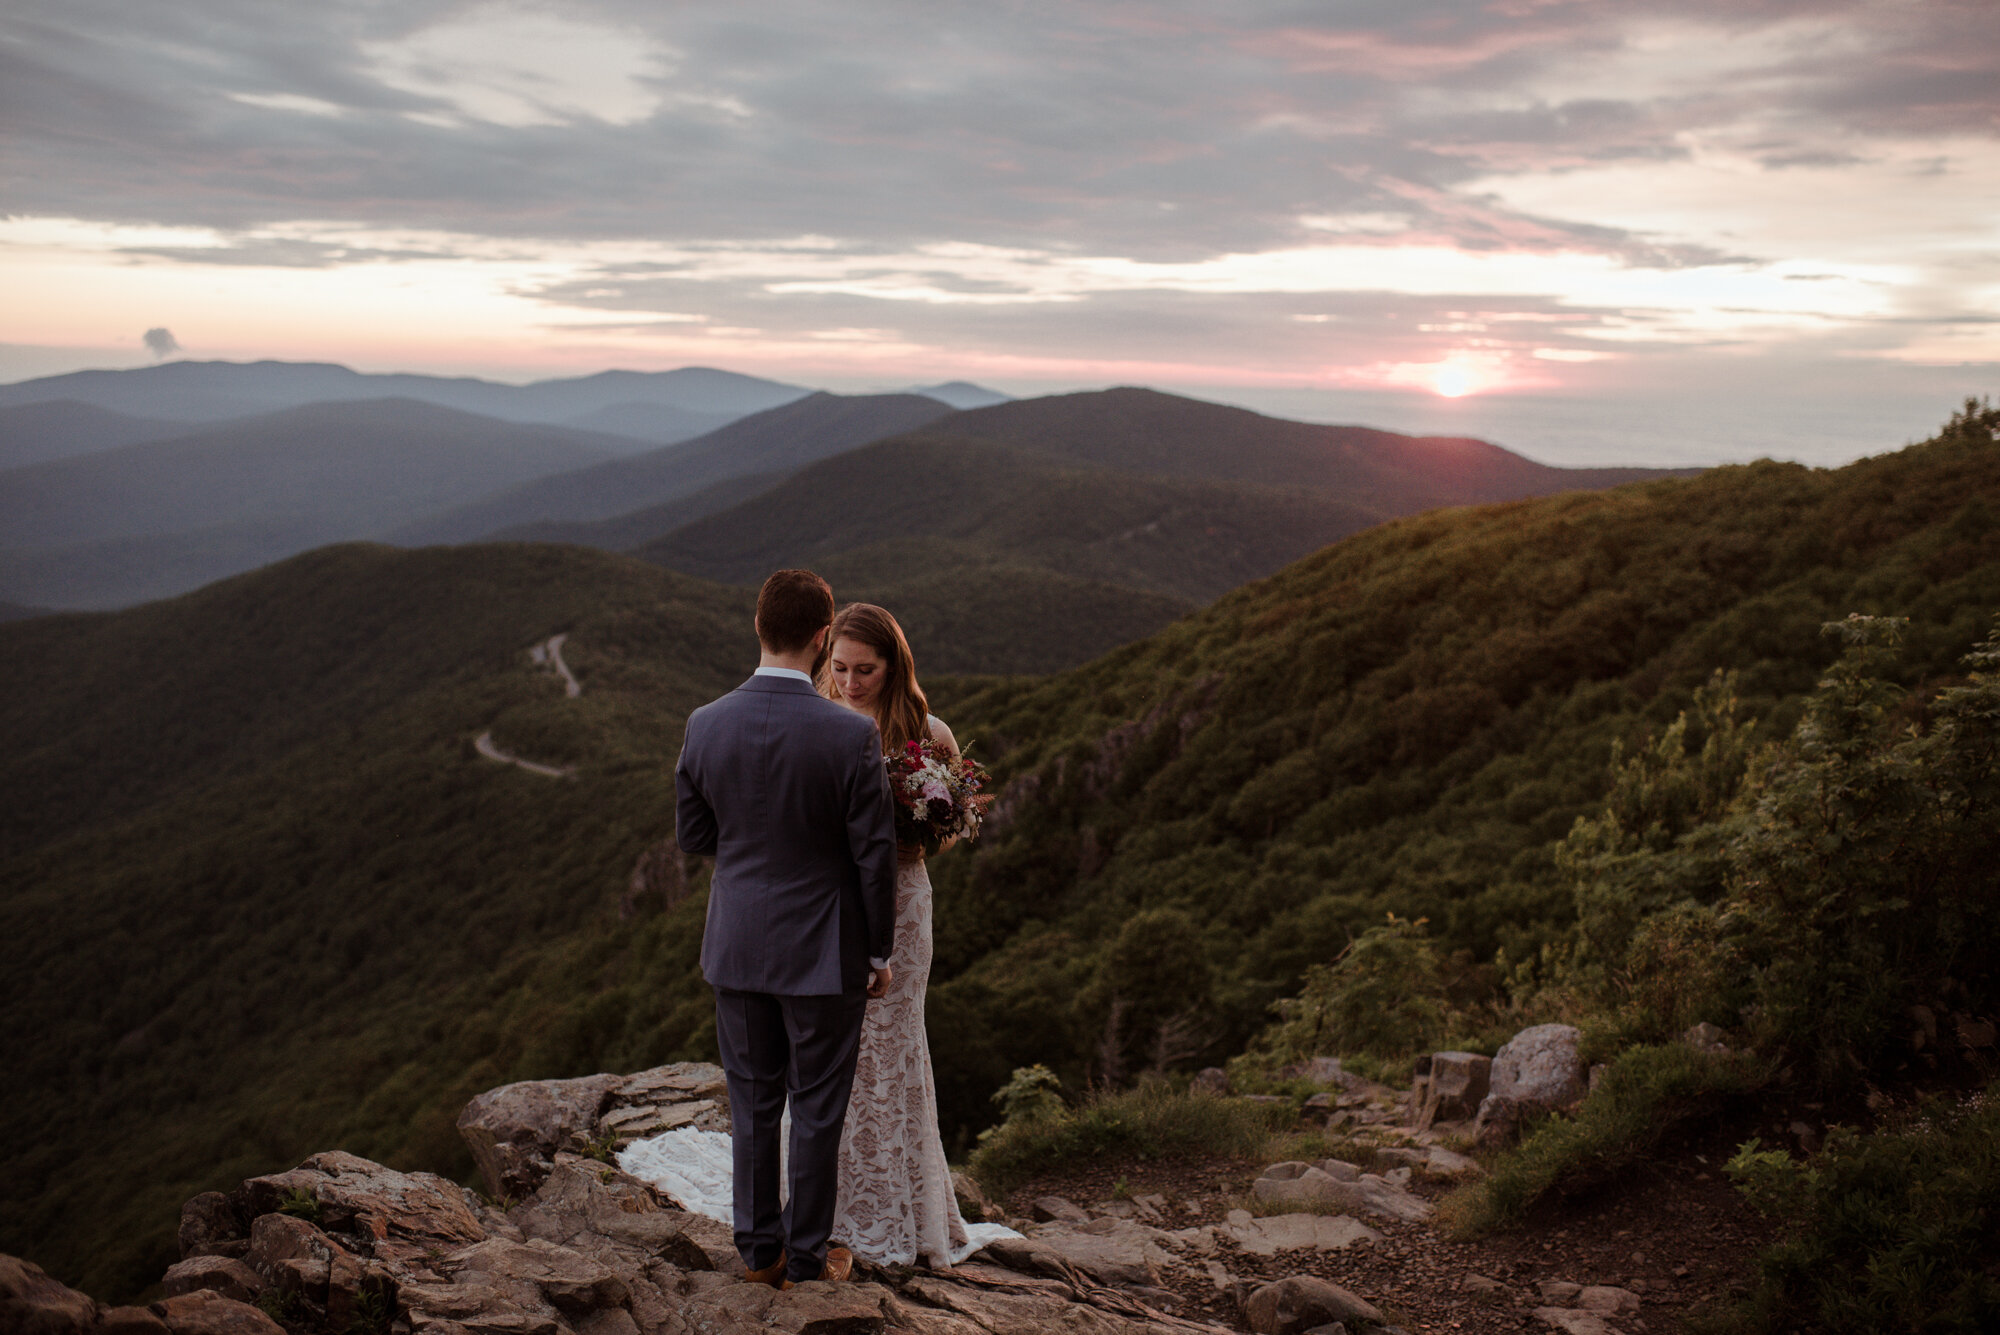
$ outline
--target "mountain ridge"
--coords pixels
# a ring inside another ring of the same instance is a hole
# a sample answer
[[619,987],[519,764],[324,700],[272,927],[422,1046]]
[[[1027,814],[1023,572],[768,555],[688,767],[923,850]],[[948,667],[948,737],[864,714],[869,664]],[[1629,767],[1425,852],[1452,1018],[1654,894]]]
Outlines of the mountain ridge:
[[[466,548],[338,547],[132,611],[0,625],[0,651],[21,670],[0,705],[0,811],[0,924],[21,962],[0,978],[0,1013],[18,1053],[0,1098],[0,1250],[29,1250],[67,1278],[115,1298],[158,1278],[182,1200],[334,1144],[396,1167],[471,1172],[452,1121],[471,1095],[513,1080],[567,1077],[712,1056],[713,1003],[694,966],[704,908],[702,870],[679,861],[673,899],[633,877],[671,830],[671,767],[685,710],[738,682],[754,661],[749,594],[587,549],[501,544]],[[927,1008],[948,1145],[967,1146],[1013,1067],[1042,1062],[1082,1088],[1106,1051],[1137,1071],[1153,1061],[1162,1025],[1195,1008],[1173,1071],[1240,1048],[1305,974],[1387,913],[1425,918],[1460,990],[1486,996],[1575,924],[1575,901],[1548,848],[1604,803],[1615,745],[1631,756],[1671,724],[1715,667],[1737,668],[1744,708],[1782,730],[1835,652],[1817,627],[1850,611],[1906,612],[1909,675],[1944,678],[2000,605],[2000,479],[1992,446],[1943,441],[1835,471],[1767,464],[1590,493],[1431,513],[1370,528],[1073,671],[1033,680],[924,678],[934,707],[996,772],[1000,804],[982,841],[938,858],[936,962]],[[488,730],[506,751],[577,771],[558,781],[480,759],[471,741]],[[583,695],[574,699],[527,651],[562,632]],[[1148,972],[1166,948],[1190,967],[1164,988]],[[939,557],[884,552],[873,575]]]
[[137,417],[74,400],[51,400],[0,409],[0,471],[78,456],[169,437],[185,431],[184,423]]
[[661,404],[696,413],[739,415],[772,407],[808,392],[802,388],[715,368],[691,367],[662,372],[604,371],[581,377],[549,379],[516,386],[469,376],[451,377],[404,373],[370,374],[332,363],[181,361],[125,370],[82,371],[0,385],[0,407],[69,397],[116,411],[195,422],[213,421],[323,402],[402,397],[512,421],[552,423],[634,401]]
[[953,410],[938,401],[910,394],[850,396],[818,392],[735,420],[700,438],[534,481],[410,525],[392,536],[410,544],[479,540],[524,525],[596,522],[675,502],[743,476],[786,470],[940,418]]

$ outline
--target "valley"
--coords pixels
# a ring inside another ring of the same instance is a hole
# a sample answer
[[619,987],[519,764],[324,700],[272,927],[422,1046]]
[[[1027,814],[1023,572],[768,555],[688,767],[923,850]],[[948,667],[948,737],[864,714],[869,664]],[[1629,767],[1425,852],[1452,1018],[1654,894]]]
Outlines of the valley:
[[[331,1147],[468,1181],[473,1166],[452,1122],[469,1097],[494,1085],[713,1058],[711,999],[695,968],[706,871],[671,848],[671,766],[687,711],[733,686],[753,663],[752,584],[772,564],[802,560],[905,617],[936,711],[994,768],[1000,794],[985,838],[938,860],[937,955],[928,1012],[948,1147],[960,1159],[1000,1117],[993,1098],[1021,1069],[1046,1065],[1072,1104],[1219,1066],[1254,1093],[1322,1043],[1388,1084],[1431,1047],[1489,1052],[1529,1021],[1576,1020],[1612,1070],[1702,1018],[1790,1056],[1797,1080],[1956,1090],[1992,1077],[1991,1039],[1908,1050],[1906,1036],[1857,1011],[1845,1055],[1816,1048],[1745,980],[1789,977],[1772,962],[1838,953],[1720,936],[1714,907],[1785,881],[1748,858],[1785,856],[1803,785],[1830,765],[1811,740],[1848,728],[1841,762],[1909,774],[1916,754],[1976,812],[1994,777],[1942,730],[1960,691],[1977,695],[2000,594],[2000,419],[1972,404],[1931,441],[1828,471],[1767,462],[1682,476],[1576,478],[1475,443],[1356,435],[1121,391],[963,410],[808,461],[625,552],[559,542],[332,543],[131,609],[29,616],[0,624],[14,687],[0,702],[0,923],[20,961],[0,979],[0,1015],[21,1046],[0,1102],[0,1245],[105,1298],[139,1294],[172,1262],[178,1202]],[[1880,886],[1924,849],[1930,885],[1976,886],[1987,838],[1949,803],[1919,837],[1875,814],[1853,839],[1856,885]],[[1996,970],[1976,931],[1949,966],[1915,965],[1896,1004],[1932,1007],[1938,1032],[1980,1037]],[[1724,962],[1776,951],[1705,987],[1669,990],[1641,948]],[[1765,903],[1759,931],[1789,932],[1808,915]],[[1954,888],[1939,912],[1979,924],[1982,902]],[[1344,990],[1358,961],[1382,960],[1365,993]]]

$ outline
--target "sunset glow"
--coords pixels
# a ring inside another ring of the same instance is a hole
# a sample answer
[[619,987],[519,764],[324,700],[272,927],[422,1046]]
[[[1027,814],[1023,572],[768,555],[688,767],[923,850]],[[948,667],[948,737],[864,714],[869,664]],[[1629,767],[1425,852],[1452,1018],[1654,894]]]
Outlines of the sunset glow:
[[1328,420],[1476,401],[1495,424],[1591,416],[1491,417],[1538,399],[1587,404],[1609,426],[1635,393],[1714,414],[1701,439],[1766,449],[1761,429],[1808,431],[1801,408],[1834,405],[1861,442],[1921,403],[1927,420],[1962,395],[2000,387],[2000,79],[1973,76],[2000,58],[2000,8],[1861,1],[1767,19],[1706,6],[1490,8],[1473,2],[1301,22],[1292,6],[1237,5],[1193,19],[1085,3],[1024,23],[1004,11],[955,11],[950,23],[913,26],[895,5],[813,6],[635,6],[608,0],[378,12],[340,0],[261,25],[204,18],[210,0],[98,14],[99,0],[29,0],[0,19],[21,94],[0,152],[14,186],[0,232],[0,378],[144,361],[140,332],[167,326],[193,359],[285,358],[514,377],[700,363],[843,389],[978,377],[1016,393],[1129,381],[1208,392]]
[[1438,368],[1433,379],[1434,391],[1440,396],[1446,398],[1459,398],[1473,391],[1474,385],[1473,373],[1466,367],[1455,363],[1445,363]]

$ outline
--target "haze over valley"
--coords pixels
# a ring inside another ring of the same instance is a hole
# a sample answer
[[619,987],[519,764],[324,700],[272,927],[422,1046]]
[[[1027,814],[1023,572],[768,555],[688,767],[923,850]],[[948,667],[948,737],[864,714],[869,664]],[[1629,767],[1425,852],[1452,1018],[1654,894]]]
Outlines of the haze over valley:
[[740,586],[787,562],[823,564],[856,593],[897,604],[918,624],[987,624],[974,641],[939,635],[926,662],[949,671],[1044,671],[1082,661],[1350,532],[1421,509],[1603,487],[1652,475],[1643,469],[1551,469],[1484,442],[1301,423],[1133,388],[1014,401],[978,386],[954,383],[892,394],[838,395],[699,367],[646,375],[622,372],[520,386],[422,376],[368,376],[320,365],[175,363],[125,372],[85,372],[0,387],[0,443],[16,466],[0,471],[0,600],[31,608],[106,609],[173,595],[327,543],[367,539],[405,546],[501,540],[580,543]]

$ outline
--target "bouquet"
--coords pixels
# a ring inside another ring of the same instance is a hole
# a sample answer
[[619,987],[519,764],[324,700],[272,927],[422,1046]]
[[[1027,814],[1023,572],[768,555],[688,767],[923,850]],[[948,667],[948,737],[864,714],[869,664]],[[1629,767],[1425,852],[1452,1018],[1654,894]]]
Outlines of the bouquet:
[[910,741],[884,757],[895,807],[896,838],[899,844],[923,847],[927,853],[936,853],[945,841],[957,837],[976,838],[989,797],[981,792],[991,777],[983,767],[963,755],[953,757],[928,738]]

